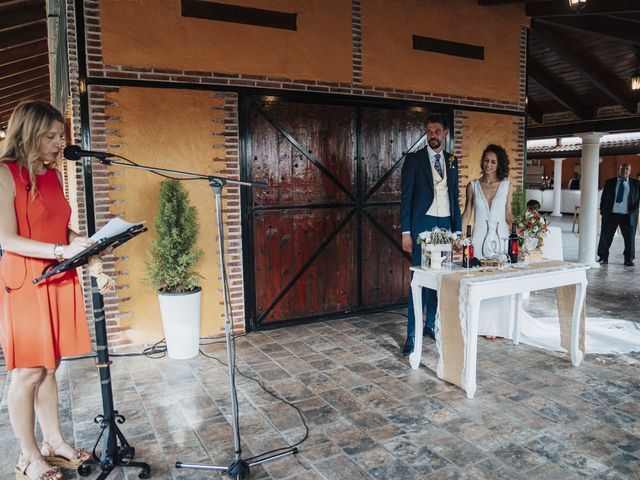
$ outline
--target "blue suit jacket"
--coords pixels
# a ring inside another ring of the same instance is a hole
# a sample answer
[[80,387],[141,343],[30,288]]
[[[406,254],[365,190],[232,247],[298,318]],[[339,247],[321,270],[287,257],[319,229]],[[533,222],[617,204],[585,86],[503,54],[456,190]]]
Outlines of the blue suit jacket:
[[[401,226],[403,232],[410,231],[413,238],[422,232],[421,221],[432,204],[434,197],[434,182],[426,146],[416,152],[407,154],[403,164],[401,185],[402,189],[401,202]],[[444,165],[447,170],[447,183],[449,196],[452,230],[458,232],[461,228],[461,214],[459,205],[458,168],[458,160],[448,152],[443,152],[445,159]]]

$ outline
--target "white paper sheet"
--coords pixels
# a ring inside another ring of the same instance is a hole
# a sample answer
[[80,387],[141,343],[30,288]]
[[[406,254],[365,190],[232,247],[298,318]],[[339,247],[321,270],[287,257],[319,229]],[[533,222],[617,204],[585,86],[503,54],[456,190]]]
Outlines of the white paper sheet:
[[97,231],[90,238],[93,240],[98,241],[104,238],[108,238],[123,233],[133,226],[137,225],[141,225],[145,222],[131,223],[127,222],[117,217],[113,217],[110,221]]

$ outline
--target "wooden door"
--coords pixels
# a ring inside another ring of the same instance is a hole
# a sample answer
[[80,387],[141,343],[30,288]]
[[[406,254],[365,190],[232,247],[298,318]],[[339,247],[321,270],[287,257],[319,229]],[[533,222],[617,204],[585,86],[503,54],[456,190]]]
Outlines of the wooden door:
[[245,162],[251,179],[268,183],[268,190],[253,190],[245,223],[252,245],[246,244],[245,265],[252,268],[253,276],[247,276],[252,294],[247,304],[248,317],[254,329],[276,322],[305,319],[339,313],[351,313],[379,307],[399,305],[407,301],[409,261],[400,248],[401,234],[399,225],[400,171],[404,153],[423,136],[425,114],[402,110],[389,110],[348,105],[319,105],[259,97],[251,99],[248,109],[249,139]]

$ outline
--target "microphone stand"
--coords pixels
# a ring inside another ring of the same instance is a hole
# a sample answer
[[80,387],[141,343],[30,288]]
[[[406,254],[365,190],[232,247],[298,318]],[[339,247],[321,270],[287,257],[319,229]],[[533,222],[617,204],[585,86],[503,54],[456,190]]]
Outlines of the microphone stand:
[[[240,442],[237,396],[235,385],[235,347],[231,332],[225,257],[221,194],[224,186],[228,183],[254,188],[268,189],[267,183],[257,182],[248,182],[222,177],[127,163],[111,160],[106,158],[98,158],[99,163],[106,165],[112,165],[138,169],[164,174],[173,174],[195,179],[207,180],[215,198],[218,241],[218,251],[221,270],[224,303],[225,331],[227,362],[232,415],[232,428],[235,458],[232,464],[228,466],[221,466],[201,464],[190,464],[177,461],[174,468],[188,468],[219,471],[235,479],[244,479],[248,477],[250,472],[250,467],[261,464],[292,454],[297,454],[299,450],[295,447],[284,449],[278,453],[270,456],[258,456],[259,460],[250,463],[242,459],[242,452]],[[142,478],[148,478],[143,476],[144,471],[138,476]],[[124,438],[120,433],[119,437]]]

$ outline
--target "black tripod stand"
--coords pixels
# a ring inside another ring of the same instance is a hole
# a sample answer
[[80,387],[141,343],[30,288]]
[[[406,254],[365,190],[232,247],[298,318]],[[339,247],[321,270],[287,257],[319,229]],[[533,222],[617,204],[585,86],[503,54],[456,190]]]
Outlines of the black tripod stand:
[[[97,286],[96,279],[92,277],[91,281],[94,312],[97,352],[97,359],[96,366],[99,370],[103,409],[103,414],[95,417],[93,422],[98,424],[102,431],[98,437],[92,451],[92,459],[79,467],[78,473],[83,476],[89,475],[90,465],[99,465],[102,471],[97,480],[104,480],[115,467],[138,467],[142,469],[138,476],[142,479],[150,478],[151,469],[147,463],[134,461],[135,448],[129,444],[117,424],[125,423],[125,417],[114,409],[113,395],[111,382],[109,354],[107,344],[106,322],[102,297]],[[102,445],[98,454],[97,448]]]
[[[99,465],[102,471],[96,480],[104,480],[116,466],[140,468],[139,478],[145,479],[150,477],[151,468],[147,463],[133,461],[135,450],[128,442],[117,425],[125,423],[125,417],[119,413],[114,407],[107,334],[104,302],[95,278],[91,276],[91,285],[97,356],[96,366],[99,371],[103,413],[94,417],[94,423],[98,424],[101,431],[92,450],[92,458],[78,468],[78,473],[82,476],[87,476],[91,469],[91,465]],[[94,152],[83,152],[79,147],[71,145],[64,148],[64,158],[76,161],[85,156],[83,165],[84,177],[85,201],[87,216],[87,229],[90,236],[96,232],[96,227],[93,197],[93,182],[91,162],[88,155]],[[112,155],[104,153],[97,156],[103,159]],[[123,244],[125,240],[112,246]]]
[[[144,479],[150,477],[150,468],[148,464],[141,462],[134,462],[135,449],[129,444],[117,425],[125,422],[125,418],[114,410],[110,371],[110,365],[106,332],[106,324],[102,299],[95,278],[91,277],[97,351],[97,365],[100,374],[103,414],[96,417],[94,422],[99,424],[102,431],[92,450],[92,458],[78,468],[78,473],[82,476],[88,475],[91,469],[91,465],[100,465],[102,472],[97,479],[105,479],[116,466],[138,467],[142,469],[138,477]],[[46,278],[86,264],[90,258],[108,248],[115,248],[148,229],[140,225],[135,225],[124,232],[107,239],[103,239],[71,258],[57,265],[53,264],[47,266],[40,277],[32,281],[36,283]],[[97,449],[102,439],[102,446],[98,455]]]
[[[189,464],[178,461],[175,465],[176,468],[191,468],[195,469],[219,471],[235,479],[244,479],[248,477],[250,472],[250,467],[272,461],[285,456],[298,453],[297,447],[292,447],[274,455],[263,457],[259,460],[250,463],[242,459],[242,454],[240,442],[236,387],[235,386],[235,349],[234,342],[231,336],[231,329],[228,300],[228,289],[224,256],[224,234],[221,203],[221,194],[223,186],[228,182],[241,183],[233,180],[216,177],[207,177],[215,197],[217,220],[219,258],[221,267],[225,316],[225,333],[227,352],[227,362],[232,413],[232,423],[235,457],[233,463],[228,466],[221,466],[198,464]],[[249,185],[253,187],[267,188],[265,184],[255,183]]]

